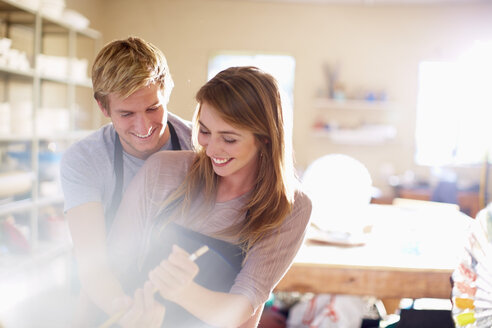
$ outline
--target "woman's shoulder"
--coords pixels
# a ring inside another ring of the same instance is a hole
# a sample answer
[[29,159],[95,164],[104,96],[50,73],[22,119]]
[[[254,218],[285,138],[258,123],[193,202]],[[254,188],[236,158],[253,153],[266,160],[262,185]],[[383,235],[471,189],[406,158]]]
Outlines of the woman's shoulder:
[[150,156],[146,161],[144,165],[146,171],[161,175],[174,175],[179,176],[185,174],[188,170],[196,155],[196,153],[192,151],[184,150],[186,151],[170,151],[159,151]]
[[303,203],[311,203],[311,201],[307,194],[303,192],[303,190],[299,188],[297,188],[294,192],[294,203],[298,202]]
[[292,218],[301,219],[307,223],[309,221],[312,209],[312,204],[310,199],[301,189],[296,189],[294,197],[294,201],[292,210],[291,215]]
[[297,189],[296,191],[295,189],[294,202],[294,207],[310,207],[312,206],[311,201],[307,194],[302,191],[301,189]]
[[144,181],[146,193],[148,193],[148,197],[154,200],[158,199],[160,201],[168,196],[170,191],[175,190],[184,180],[191,164],[195,157],[195,153],[191,151],[160,151],[150,156],[145,162],[144,165],[139,173],[142,181]]
[[155,153],[149,157],[146,161],[145,165],[150,166],[162,166],[181,167],[185,166],[188,167],[193,161],[196,155],[196,153],[190,150],[182,150],[178,151],[172,150],[163,150]]

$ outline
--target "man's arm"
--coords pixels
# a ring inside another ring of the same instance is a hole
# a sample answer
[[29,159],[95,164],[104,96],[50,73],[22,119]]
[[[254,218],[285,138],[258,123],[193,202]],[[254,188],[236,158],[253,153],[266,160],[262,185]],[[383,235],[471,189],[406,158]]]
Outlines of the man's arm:
[[79,277],[83,288],[93,302],[106,313],[112,313],[112,303],[115,298],[124,297],[125,295],[116,277],[111,271],[109,266],[106,243],[106,233],[103,208],[101,202],[89,202],[73,208],[67,211],[66,216],[71,234],[74,247],[74,253],[78,268]]
[[126,312],[118,322],[123,327],[160,327],[164,318],[165,308],[158,303],[153,301],[153,290],[137,289],[133,298],[126,296],[117,278],[110,269],[107,252],[105,224],[102,205],[98,202],[89,202],[69,210],[66,214],[73,241],[75,257],[78,265],[78,271],[83,290],[88,295],[89,299],[111,317],[121,311]]

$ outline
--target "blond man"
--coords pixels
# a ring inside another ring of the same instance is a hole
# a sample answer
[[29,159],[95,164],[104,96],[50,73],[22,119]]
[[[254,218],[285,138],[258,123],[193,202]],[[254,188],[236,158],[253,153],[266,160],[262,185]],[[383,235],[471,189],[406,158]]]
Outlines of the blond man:
[[[153,45],[137,37],[131,37],[126,39],[113,41],[106,45],[98,54],[92,68],[92,77],[94,96],[103,115],[111,119],[111,123],[102,127],[84,139],[74,144],[66,151],[61,164],[61,179],[65,200],[64,208],[72,236],[82,290],[105,312],[110,314],[113,310],[108,305],[113,300],[102,300],[94,296],[106,288],[124,294],[118,284],[101,286],[97,283],[102,274],[107,273],[106,236],[110,229],[123,193],[133,177],[149,156],[160,150],[180,150],[191,149],[191,123],[168,112],[167,105],[173,86],[173,82],[163,53]],[[135,296],[135,302],[142,298]]]

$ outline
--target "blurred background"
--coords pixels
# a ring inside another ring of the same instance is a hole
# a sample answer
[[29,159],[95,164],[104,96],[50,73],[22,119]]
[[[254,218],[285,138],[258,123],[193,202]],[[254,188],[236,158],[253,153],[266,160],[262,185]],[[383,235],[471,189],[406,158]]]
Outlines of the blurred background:
[[[63,152],[70,144],[106,123],[92,98],[90,70],[95,54],[106,43],[114,39],[135,35],[153,43],[166,55],[175,84],[168,109],[186,119],[191,119],[195,106],[194,96],[199,87],[222,68],[233,65],[256,65],[272,73],[281,83],[293,121],[293,141],[297,167],[300,177],[313,161],[327,154],[344,154],[357,160],[367,168],[372,182],[370,202],[390,205],[395,197],[454,203],[467,215],[473,217],[489,202],[490,178],[488,171],[492,147],[492,11],[492,1],[455,0],[139,0],[0,0],[0,291],[0,324],[6,313],[18,320],[14,307],[47,290],[48,285],[78,288],[72,278],[74,268],[70,254],[71,245],[62,211],[63,198],[58,181],[58,165]],[[45,276],[39,275],[39,267],[48,268]]]

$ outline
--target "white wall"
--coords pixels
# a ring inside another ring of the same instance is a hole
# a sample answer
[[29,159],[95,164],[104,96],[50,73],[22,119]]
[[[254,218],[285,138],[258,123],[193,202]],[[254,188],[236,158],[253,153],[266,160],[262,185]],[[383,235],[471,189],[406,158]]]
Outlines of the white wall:
[[[368,166],[376,185],[384,186],[380,171],[381,164],[389,163],[400,173],[411,168],[424,175],[428,174],[428,169],[415,167],[413,163],[415,116],[418,62],[423,60],[455,58],[477,39],[492,40],[492,3],[485,4],[380,6],[344,6],[267,2],[212,0],[93,0],[83,9],[93,13],[106,41],[131,35],[137,35],[157,45],[166,54],[176,85],[169,106],[170,110],[186,118],[191,118],[195,103],[194,94],[206,80],[207,61],[210,55],[222,50],[252,51],[291,54],[296,60],[294,144],[298,166],[302,169],[317,157],[327,153],[342,152],[353,156]],[[349,90],[360,87],[384,89],[397,104],[398,140],[391,146],[331,146],[326,140],[313,137],[309,132],[317,111],[313,106],[314,96],[327,87],[321,66],[326,62],[333,64],[338,60],[341,65],[341,79]],[[462,172],[473,177],[478,177],[478,169]]]

